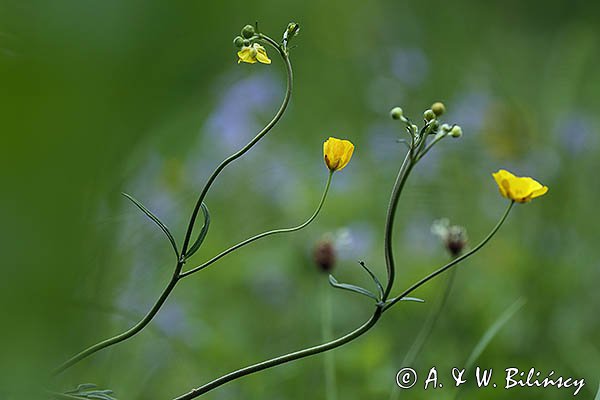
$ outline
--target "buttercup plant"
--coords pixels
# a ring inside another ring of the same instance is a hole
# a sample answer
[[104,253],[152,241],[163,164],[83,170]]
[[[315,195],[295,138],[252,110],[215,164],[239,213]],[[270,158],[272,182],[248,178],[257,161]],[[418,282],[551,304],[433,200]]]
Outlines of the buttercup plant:
[[[518,178],[502,169],[494,175],[501,194],[510,200],[505,211],[491,231],[482,241],[467,252],[457,252],[451,261],[394,295],[396,279],[396,266],[393,245],[394,224],[400,198],[411,172],[436,144],[448,137],[459,138],[463,133],[460,126],[441,123],[440,119],[446,111],[444,103],[436,102],[423,113],[423,121],[420,128],[405,116],[402,108],[396,107],[390,111],[391,117],[401,123],[408,138],[400,140],[407,147],[392,189],[386,215],[383,248],[387,279],[381,281],[368,265],[362,261],[358,264],[373,281],[373,290],[346,283],[341,283],[329,273],[329,283],[333,287],[364,296],[373,302],[373,310],[369,319],[352,331],[338,338],[248,366],[229,373],[179,396],[175,400],[192,399],[239,378],[289,362],[328,351],[349,343],[369,331],[381,318],[383,314],[402,301],[422,302],[423,300],[409,296],[418,288],[476,253],[496,234],[506,219],[515,202],[525,203],[546,193],[547,188],[530,178]],[[211,217],[205,201],[212,185],[226,167],[249,151],[278,123],[287,108],[292,94],[293,78],[289,44],[299,32],[299,25],[292,21],[284,31],[282,40],[278,42],[260,31],[257,24],[245,26],[233,42],[237,49],[238,63],[261,64],[272,64],[265,46],[274,50],[282,60],[286,71],[286,91],[280,107],[269,123],[243,147],[223,160],[215,169],[205,183],[192,210],[184,238],[179,245],[166,225],[140,202],[128,194],[123,194],[162,230],[169,242],[176,257],[172,277],[154,305],[140,321],[128,330],[91,346],[72,357],[56,368],[54,374],[59,374],[84,359],[103,349],[127,340],[143,330],[155,317],[180,280],[201,271],[232,252],[259,239],[276,234],[294,232],[307,226],[317,217],[325,201],[334,175],[349,165],[354,151],[354,145],[348,140],[331,137],[323,143],[323,158],[329,173],[321,198],[313,214],[302,224],[292,227],[263,232],[234,245],[195,267],[184,269],[193,255],[199,251],[209,231]],[[201,213],[203,220],[202,226],[196,230]],[[56,398],[65,398],[63,394],[56,393]],[[69,394],[70,398],[84,398]],[[453,239],[460,238],[458,232]]]

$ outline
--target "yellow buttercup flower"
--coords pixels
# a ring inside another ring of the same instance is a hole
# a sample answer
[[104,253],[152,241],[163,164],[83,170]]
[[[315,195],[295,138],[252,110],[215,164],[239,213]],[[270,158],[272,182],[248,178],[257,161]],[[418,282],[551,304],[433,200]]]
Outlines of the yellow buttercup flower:
[[330,137],[323,145],[324,159],[327,166],[332,172],[342,170],[349,162],[352,156],[354,149],[354,145],[349,141]]
[[492,174],[499,188],[500,193],[505,197],[520,203],[525,203],[543,195],[548,191],[548,187],[541,184],[535,180],[529,177],[518,177],[503,169],[501,169],[497,172]]
[[244,46],[239,50],[237,54],[239,58],[238,63],[244,62],[252,64],[258,62],[265,64],[270,64],[271,62],[268,56],[264,47],[257,43],[253,43],[252,45],[248,46]]

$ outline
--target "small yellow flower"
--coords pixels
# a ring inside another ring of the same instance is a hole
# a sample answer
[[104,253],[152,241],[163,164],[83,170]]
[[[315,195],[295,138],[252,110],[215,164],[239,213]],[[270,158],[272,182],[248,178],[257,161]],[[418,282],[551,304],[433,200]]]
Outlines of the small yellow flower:
[[323,145],[324,159],[327,166],[332,172],[342,170],[349,162],[352,156],[354,149],[354,145],[349,141],[330,137]]
[[505,197],[520,203],[526,203],[537,197],[544,195],[548,191],[548,187],[544,186],[530,177],[518,177],[505,170],[502,169],[497,172],[492,174],[499,188],[500,193]]
[[264,47],[257,43],[253,43],[252,45],[248,46],[244,46],[239,50],[237,54],[239,58],[238,64],[242,62],[248,63],[252,64],[258,62],[265,64],[270,64],[271,60],[269,58]]

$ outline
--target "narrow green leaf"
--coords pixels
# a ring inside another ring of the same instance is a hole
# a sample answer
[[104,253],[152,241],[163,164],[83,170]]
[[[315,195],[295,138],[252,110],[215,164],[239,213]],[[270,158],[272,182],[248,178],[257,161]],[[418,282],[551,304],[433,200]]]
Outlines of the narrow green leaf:
[[376,285],[378,289],[380,297],[383,297],[384,289],[381,283],[374,273],[369,269],[363,261],[359,261],[359,265],[367,272],[372,279]]
[[376,295],[366,289],[358,286],[347,284],[340,283],[331,275],[329,275],[329,282],[333,287],[361,294],[373,299],[378,302],[379,300]]
[[75,389],[67,391],[63,393],[54,393],[50,392],[49,394],[53,397],[57,399],[83,399],[106,400],[117,400],[112,395],[113,391],[109,389],[97,389],[97,385],[89,383],[85,384],[81,384]]
[[404,297],[399,300],[401,301],[409,301],[421,303],[425,303],[425,300],[419,298],[413,297]]
[[600,385],[599,383],[598,392],[596,393],[595,400],[600,400]]
[[164,232],[170,242],[178,259],[179,257],[179,252],[175,240],[173,236],[166,225],[160,221],[160,219],[156,216],[140,202],[133,197],[128,194],[123,192],[122,195],[124,196],[137,206],[141,211],[145,213],[147,217],[151,219],[154,223],[158,225],[160,229]]
[[186,258],[192,255],[199,249],[205,238],[208,232],[210,224],[210,216],[209,211],[207,207],[202,201],[201,206],[204,218],[204,224],[196,240],[190,248],[186,254]]
[[84,384],[79,384],[77,388],[76,389],[65,392],[65,393],[69,394],[72,393],[77,393],[81,392],[85,390],[93,389],[97,387],[97,385],[92,383],[86,383]]

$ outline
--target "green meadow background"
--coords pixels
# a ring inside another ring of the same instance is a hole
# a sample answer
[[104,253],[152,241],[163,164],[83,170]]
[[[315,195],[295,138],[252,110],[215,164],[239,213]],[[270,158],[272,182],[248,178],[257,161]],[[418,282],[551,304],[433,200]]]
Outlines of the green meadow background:
[[[112,0],[0,1],[0,258],[0,398],[44,398],[21,392],[43,387],[62,391],[88,381],[113,390],[117,399],[170,399],[234,369],[321,341],[323,305],[332,302],[334,334],[342,335],[366,321],[373,307],[368,299],[331,289],[312,261],[313,246],[324,236],[334,240],[338,256],[335,274],[340,281],[370,285],[355,261],[362,258],[383,278],[385,274],[382,239],[387,201],[405,149],[396,142],[404,128],[387,115],[392,106],[401,106],[416,121],[433,101],[445,101],[448,111],[443,120],[463,126],[464,137],[442,141],[415,170],[400,203],[394,244],[399,265],[396,292],[449,260],[438,239],[430,233],[431,222],[443,216],[467,228],[472,246],[486,235],[506,207],[490,174],[499,168],[534,177],[550,187],[549,194],[527,205],[518,205],[492,243],[459,267],[448,305],[414,366],[422,374],[435,365],[448,387],[451,367],[461,367],[485,331],[520,297],[527,301],[490,342],[476,364],[501,372],[510,366],[587,379],[579,398],[593,399],[600,379],[600,261],[598,247],[600,60],[600,3],[584,1],[301,1],[275,2]],[[196,195],[217,163],[247,142],[272,117],[284,93],[285,69],[272,50],[272,65],[238,65],[232,41],[243,25],[258,20],[263,31],[278,38],[291,19],[302,26],[291,55],[296,81],[291,105],[280,124],[253,150],[223,172],[206,199],[213,221],[203,248],[186,265],[191,268],[236,242],[268,229],[291,226],[306,220],[316,206],[328,173],[322,161],[322,143],[329,135],[351,139],[357,147],[350,165],[335,175],[328,201],[316,221],[303,231],[260,241],[230,255],[208,269],[181,282],[151,326],[133,338],[84,360],[53,381],[47,378],[50,369],[87,345],[127,329],[149,309],[170,277],[174,260],[164,236],[119,192],[129,192],[157,213],[181,241]],[[402,360],[445,285],[444,276],[414,293],[427,303],[402,303],[386,315],[374,330],[334,352],[336,389],[327,396],[322,355],[237,380],[206,395],[205,399],[453,399],[452,389],[398,391],[393,382]],[[476,389],[471,382],[458,396],[462,399],[568,399],[574,391],[551,389]]]

